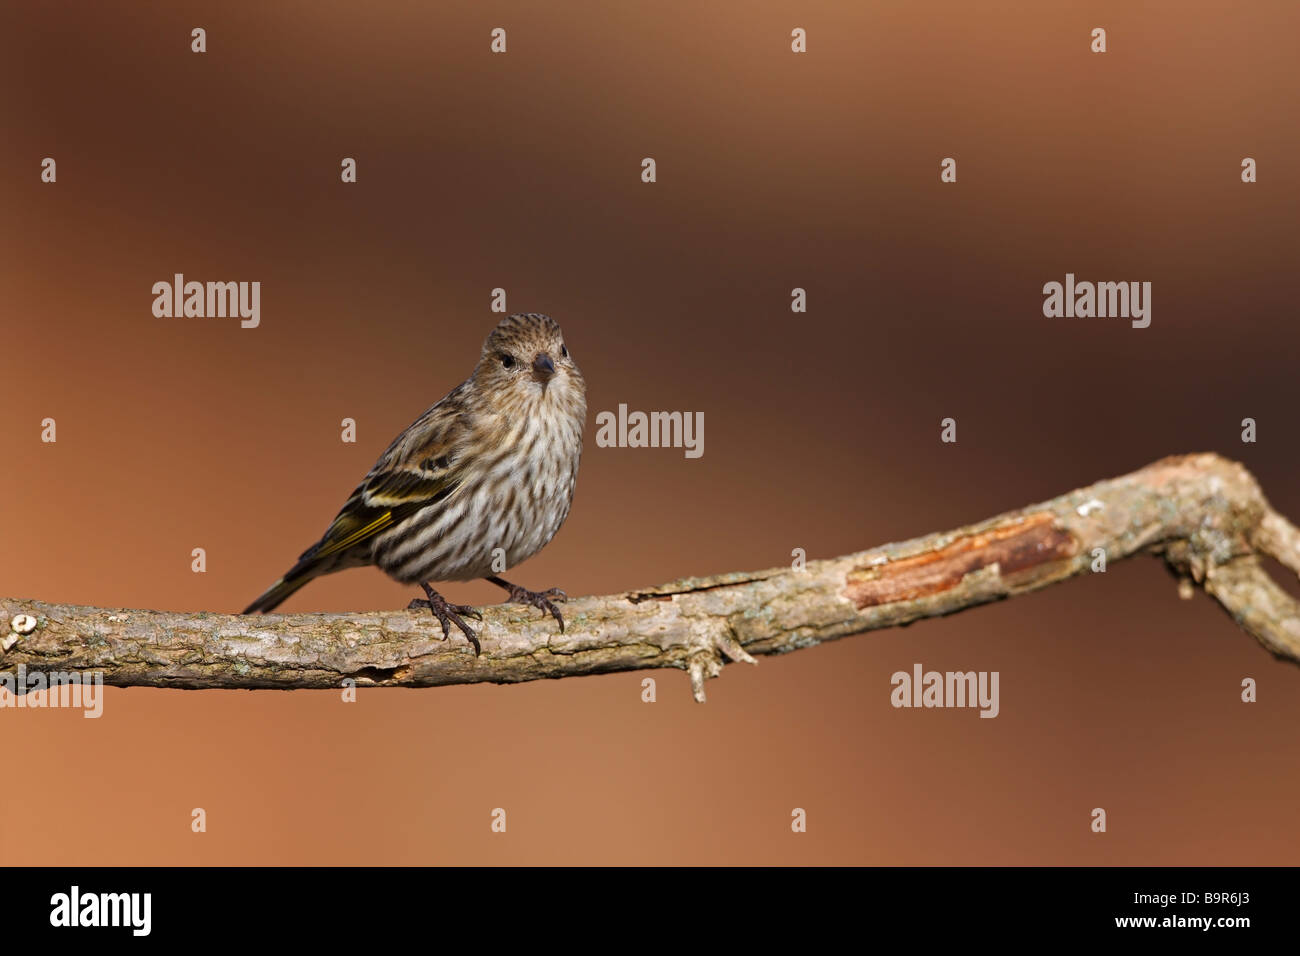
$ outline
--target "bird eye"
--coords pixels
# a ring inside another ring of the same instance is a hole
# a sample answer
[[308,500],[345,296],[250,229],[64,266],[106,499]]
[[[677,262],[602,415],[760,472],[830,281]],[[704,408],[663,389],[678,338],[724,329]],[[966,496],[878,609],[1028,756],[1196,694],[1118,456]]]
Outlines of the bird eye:
[[509,369],[513,368],[515,364],[515,360],[512,356],[503,354],[501,357],[501,363],[504,368]]
[[568,356],[567,347],[562,344],[561,353],[562,357],[567,358]]

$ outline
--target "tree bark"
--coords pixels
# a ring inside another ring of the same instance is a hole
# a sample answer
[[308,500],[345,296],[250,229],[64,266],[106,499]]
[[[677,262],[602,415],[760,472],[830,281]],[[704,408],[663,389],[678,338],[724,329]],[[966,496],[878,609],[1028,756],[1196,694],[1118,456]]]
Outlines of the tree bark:
[[1271,508],[1246,468],[1211,453],[1166,458],[1134,472],[969,526],[796,567],[686,579],[640,591],[574,599],[563,606],[567,629],[561,635],[553,618],[529,606],[501,605],[484,608],[479,633],[484,653],[478,658],[455,628],[447,641],[427,610],[249,616],[108,609],[0,598],[0,672],[100,672],[106,685],[187,688],[338,688],[349,678],[359,686],[421,687],[480,682],[502,683],[651,668],[681,668],[689,673],[695,699],[704,701],[704,681],[719,674],[725,661],[756,663],[756,656],[782,654],[838,638],[951,613],[1041,588],[1141,552],[1159,554],[1183,583],[1184,597],[1198,584],[1274,655],[1300,662],[1300,608],[1260,565],[1268,556],[1300,574],[1300,531]]

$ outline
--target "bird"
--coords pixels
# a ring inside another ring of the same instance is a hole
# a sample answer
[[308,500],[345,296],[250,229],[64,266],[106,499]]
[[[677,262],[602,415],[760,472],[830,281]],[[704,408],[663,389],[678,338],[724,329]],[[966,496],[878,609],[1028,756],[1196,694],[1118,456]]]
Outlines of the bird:
[[345,503],[319,540],[300,555],[296,564],[245,609],[244,614],[269,612],[313,579],[348,568],[373,565],[400,583],[420,586],[427,597],[413,599],[407,609],[429,608],[447,640],[453,623],[480,654],[482,645],[464,617],[483,618],[476,608],[449,603],[430,583],[485,579],[508,591],[507,603],[525,603],[553,616],[563,633],[564,619],[554,603],[568,597],[558,587],[535,593],[505,580],[497,573],[525,561],[549,543],[569,514],[576,484],[586,420],[586,384],[556,321],[541,313],[515,313],[503,318],[487,336],[471,376],[430,407],[392,441]]

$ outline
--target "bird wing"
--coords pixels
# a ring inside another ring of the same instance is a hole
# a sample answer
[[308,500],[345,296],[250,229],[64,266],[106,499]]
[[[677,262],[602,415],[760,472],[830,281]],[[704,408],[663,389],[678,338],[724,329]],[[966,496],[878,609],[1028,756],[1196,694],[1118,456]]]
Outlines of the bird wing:
[[440,474],[432,475],[403,469],[378,474],[368,479],[354,492],[317,545],[302,557],[323,558],[351,548],[394,526],[412,513],[446,498],[457,487],[456,475],[449,468]]
[[464,473],[455,448],[465,428],[454,393],[431,408],[394,442],[344,505],[321,540],[301,556],[303,560],[318,560],[350,549],[399,523],[414,512],[443,500],[456,490]]
[[443,500],[455,492],[464,478],[466,457],[461,452],[468,427],[465,412],[468,383],[463,383],[432,407],[396,438],[343,506],[321,539],[301,555],[296,565],[249,606],[243,613],[269,612],[316,576],[359,563],[368,563],[369,556],[349,552],[423,508]]

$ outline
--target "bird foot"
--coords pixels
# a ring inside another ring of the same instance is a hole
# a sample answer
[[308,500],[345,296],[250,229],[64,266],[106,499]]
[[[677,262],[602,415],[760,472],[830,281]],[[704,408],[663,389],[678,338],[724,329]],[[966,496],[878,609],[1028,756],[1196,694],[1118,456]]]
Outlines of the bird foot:
[[512,584],[509,589],[509,597],[507,603],[527,604],[552,615],[559,624],[560,632],[564,633],[564,622],[561,614],[552,601],[563,602],[567,600],[567,595],[562,589],[554,588],[539,592],[534,592]]
[[475,607],[450,604],[437,592],[427,585],[422,585],[429,599],[412,599],[407,609],[428,608],[441,624],[445,641],[449,636],[450,626],[453,622],[465,635],[474,648],[477,657],[481,652],[480,643],[474,631],[466,624],[461,615],[469,616],[481,621],[483,616]]

